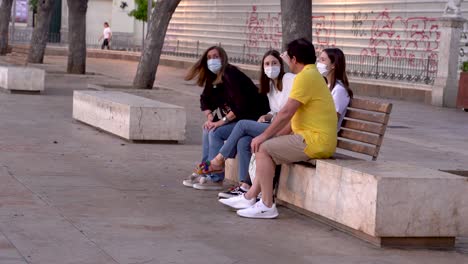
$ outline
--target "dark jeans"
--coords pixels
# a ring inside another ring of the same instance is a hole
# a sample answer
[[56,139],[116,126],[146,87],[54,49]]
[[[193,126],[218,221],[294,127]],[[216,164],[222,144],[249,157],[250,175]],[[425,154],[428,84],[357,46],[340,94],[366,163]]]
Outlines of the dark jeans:
[[104,39],[103,43],[102,44],[101,49],[104,49],[106,46],[108,50],[110,49],[109,42],[109,40],[108,39]]

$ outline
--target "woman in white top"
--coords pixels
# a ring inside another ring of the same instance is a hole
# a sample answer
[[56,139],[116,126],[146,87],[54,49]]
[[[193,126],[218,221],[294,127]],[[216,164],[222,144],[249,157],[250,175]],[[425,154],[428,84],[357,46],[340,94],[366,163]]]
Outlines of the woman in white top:
[[316,66],[319,71],[327,80],[335,105],[338,118],[338,130],[340,129],[344,116],[345,116],[347,107],[353,95],[352,91],[349,87],[349,83],[346,72],[346,63],[344,54],[339,48],[329,48],[323,50],[320,55]]
[[219,198],[228,198],[242,194],[248,191],[252,184],[249,176],[248,169],[252,153],[251,154],[250,145],[253,138],[261,134],[269,125],[272,120],[275,116],[285,104],[290,93],[295,76],[293,73],[284,73],[284,64],[279,52],[275,50],[270,50],[263,57],[261,66],[260,89],[260,94],[267,94],[271,111],[260,117],[257,122],[250,120],[240,120],[236,125],[216,157],[209,162],[209,170],[220,170],[224,165],[225,158],[234,158],[237,152],[238,160],[238,174],[241,185],[224,192],[219,193]]

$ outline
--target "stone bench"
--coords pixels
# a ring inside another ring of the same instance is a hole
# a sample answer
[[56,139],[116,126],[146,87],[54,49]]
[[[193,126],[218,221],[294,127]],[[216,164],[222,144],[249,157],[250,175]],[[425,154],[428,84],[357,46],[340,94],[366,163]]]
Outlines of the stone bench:
[[12,67],[0,66],[0,87],[9,92],[39,92],[44,91],[45,81],[45,71],[41,69],[32,68],[24,67]]
[[386,247],[399,247],[450,248],[454,246],[456,236],[468,236],[468,178],[435,170],[391,162],[376,162],[361,160],[317,160],[316,167],[295,164],[283,165],[277,195],[279,203],[331,225],[376,245]]
[[[338,149],[348,155],[337,153],[333,159],[315,160],[304,163],[282,165],[281,173],[276,193],[278,203],[356,236],[378,246],[387,247],[454,248],[455,237],[468,235],[468,201],[468,178],[434,170],[412,166],[401,163],[376,161],[389,119],[392,105],[361,99],[352,99],[338,138]],[[226,179],[237,182],[237,160],[231,159],[226,161]],[[372,161],[359,159],[349,154],[372,156]]]
[[149,141],[153,140],[162,141],[180,141],[185,140],[186,113],[184,108],[169,104],[122,92],[106,91],[74,91],[73,100],[73,118],[77,120],[121,137],[128,140],[135,141]]

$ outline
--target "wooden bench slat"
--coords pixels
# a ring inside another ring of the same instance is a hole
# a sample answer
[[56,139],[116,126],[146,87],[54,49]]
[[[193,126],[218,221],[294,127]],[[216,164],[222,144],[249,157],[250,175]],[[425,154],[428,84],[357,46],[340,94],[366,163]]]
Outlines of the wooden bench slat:
[[342,125],[343,128],[353,129],[354,130],[363,131],[380,135],[382,135],[384,130],[385,125],[372,123],[367,123],[356,120],[352,120],[344,118]]
[[378,102],[362,99],[357,98],[353,98],[350,103],[349,107],[359,109],[384,113],[389,113],[391,112],[392,104],[390,103],[386,103]]
[[343,140],[342,139],[338,139],[338,142],[337,147],[343,149],[368,155],[373,157],[376,149],[377,148],[369,146],[352,142]]
[[338,136],[344,138],[369,144],[378,145],[379,141],[379,136],[374,134],[368,134],[357,131],[351,130],[341,129]]
[[348,109],[345,116],[349,118],[367,121],[383,124],[384,124],[385,118],[385,114],[376,113],[368,112],[361,111],[353,109]]

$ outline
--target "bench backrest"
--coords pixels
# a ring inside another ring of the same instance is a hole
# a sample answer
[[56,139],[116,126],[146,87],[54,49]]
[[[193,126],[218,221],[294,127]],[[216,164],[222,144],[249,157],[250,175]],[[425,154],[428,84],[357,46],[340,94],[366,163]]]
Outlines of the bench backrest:
[[346,114],[342,124],[341,130],[338,134],[338,148],[371,156],[374,161],[377,159],[389,119],[392,108],[392,104],[379,102],[357,98],[353,98],[348,106]]

